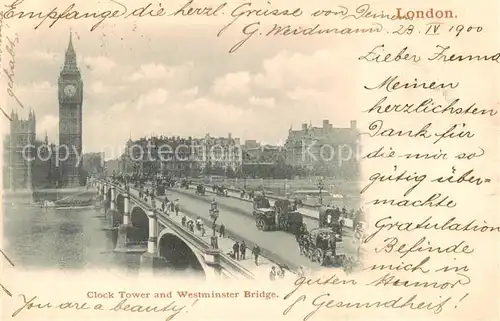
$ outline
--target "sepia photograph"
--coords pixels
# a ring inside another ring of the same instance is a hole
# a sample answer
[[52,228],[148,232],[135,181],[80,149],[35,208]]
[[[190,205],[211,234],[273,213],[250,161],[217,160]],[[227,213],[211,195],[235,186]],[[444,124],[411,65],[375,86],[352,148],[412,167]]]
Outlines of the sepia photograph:
[[[205,278],[279,279],[288,274],[292,277],[323,268],[354,271],[362,255],[360,247],[366,223],[360,203],[359,131],[356,111],[345,107],[351,104],[346,86],[339,78],[344,73],[334,61],[340,56],[319,43],[304,49],[291,40],[291,50],[268,46],[265,51],[241,51],[227,59],[220,58],[231,46],[231,37],[221,43],[205,40],[203,26],[179,26],[180,31],[154,30],[153,26],[139,27],[132,34],[128,29],[94,34],[77,26],[44,31],[43,39],[28,31],[16,37],[16,99],[9,100],[10,130],[4,133],[3,179],[4,189],[4,235],[9,255],[25,269],[60,269],[117,268],[138,275],[145,270],[167,275],[195,274]],[[303,68],[311,68],[309,76],[302,74]],[[189,37],[192,41],[178,42]]]

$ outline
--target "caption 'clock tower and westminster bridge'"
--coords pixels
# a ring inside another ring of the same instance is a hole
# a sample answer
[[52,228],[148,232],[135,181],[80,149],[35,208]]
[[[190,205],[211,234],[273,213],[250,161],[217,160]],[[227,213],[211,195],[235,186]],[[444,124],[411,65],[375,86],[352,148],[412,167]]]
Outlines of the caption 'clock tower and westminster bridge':
[[[4,188],[15,189],[31,189],[35,187],[73,187],[80,186],[85,183],[85,179],[82,168],[82,160],[78,161],[79,157],[82,153],[82,123],[83,81],[77,63],[76,53],[73,46],[72,33],[70,32],[69,42],[66,50],[64,63],[58,79],[59,124],[59,147],[48,143],[47,135],[44,142],[36,139],[36,131],[35,113],[30,111],[28,120],[23,119],[13,110],[11,117],[10,135],[5,138],[4,147]],[[41,148],[42,152],[28,151],[30,158],[23,157],[23,150],[27,143],[37,148]],[[60,159],[58,164],[55,160]]]

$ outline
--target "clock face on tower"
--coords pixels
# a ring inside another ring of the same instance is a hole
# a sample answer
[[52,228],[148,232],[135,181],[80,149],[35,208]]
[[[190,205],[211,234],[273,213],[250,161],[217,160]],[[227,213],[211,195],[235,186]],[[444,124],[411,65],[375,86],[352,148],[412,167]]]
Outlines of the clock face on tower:
[[70,84],[64,87],[64,95],[67,97],[73,97],[76,93],[76,87],[74,85]]

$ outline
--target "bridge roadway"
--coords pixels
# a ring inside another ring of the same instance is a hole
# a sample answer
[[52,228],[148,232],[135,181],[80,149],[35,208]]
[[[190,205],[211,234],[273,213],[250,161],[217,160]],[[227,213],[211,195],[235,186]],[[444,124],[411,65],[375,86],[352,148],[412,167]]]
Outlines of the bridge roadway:
[[[237,264],[242,267],[242,273],[248,276],[249,274],[252,278],[261,279],[267,279],[269,276],[270,268],[276,264],[276,262],[271,261],[265,256],[261,255],[258,260],[259,263],[256,267],[252,253],[252,247],[248,247],[246,255],[246,259],[236,261]],[[212,236],[211,221],[205,220],[204,224],[206,233],[203,235],[195,229],[193,234],[202,239],[208,244],[210,244],[210,237]],[[181,225],[182,216],[186,216],[190,219],[194,218],[190,213],[180,212],[178,216],[174,213],[170,212],[169,215],[165,214],[159,216],[159,222],[160,222],[167,217]],[[234,241],[227,237],[225,238],[218,238],[218,244],[220,249],[226,254],[231,251]],[[130,195],[138,199],[139,199],[139,194],[137,190],[130,188]],[[285,279],[292,281],[295,281],[295,274],[286,273]],[[161,198],[157,196],[156,209],[162,213],[161,209]],[[224,272],[228,278],[234,273],[228,271]],[[149,205],[149,201],[145,203]]]
[[[310,269],[317,269],[321,267],[316,262],[312,262],[307,258],[300,254],[299,248],[294,235],[283,231],[259,231],[256,226],[252,215],[253,207],[251,203],[233,198],[207,194],[206,196],[196,196],[193,190],[189,190],[177,188],[172,188],[167,190],[166,194],[169,200],[179,199],[179,203],[181,211],[185,210],[198,215],[203,219],[209,219],[209,213],[210,203],[214,197],[219,205],[220,214],[217,223],[223,223],[227,230],[257,245],[263,249],[271,252],[272,256],[280,258],[282,263],[294,266],[301,265]],[[353,231],[349,229],[345,229],[343,237],[343,241],[346,254],[349,256],[357,257],[357,252],[358,242],[354,239]],[[309,229],[311,229],[318,226],[318,221],[311,218],[304,217],[304,221]]]

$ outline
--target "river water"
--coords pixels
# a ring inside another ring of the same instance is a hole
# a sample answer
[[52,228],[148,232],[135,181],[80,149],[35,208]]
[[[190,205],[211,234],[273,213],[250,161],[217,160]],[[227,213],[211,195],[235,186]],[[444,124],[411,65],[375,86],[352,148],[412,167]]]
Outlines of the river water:
[[[3,222],[4,234],[3,249],[17,267],[30,270],[53,269],[76,270],[82,269],[119,270],[129,275],[139,275],[141,271],[141,253],[127,253],[113,252],[116,246],[117,232],[106,229],[109,225],[105,220],[102,213],[92,208],[80,209],[67,209],[44,208],[28,205],[29,201],[24,199],[16,199],[14,204],[5,200],[3,206],[4,211]],[[158,267],[154,269],[154,274],[160,276],[193,276],[194,270],[187,268],[180,268],[174,265]],[[146,266],[142,269],[152,269]]]
[[99,217],[101,213],[93,209],[67,209],[39,208],[28,205],[4,203],[4,249],[16,266],[27,269],[73,269],[92,268],[122,270],[127,273],[138,274],[140,266],[140,254],[134,253],[113,253],[116,243],[116,231],[107,231],[102,229],[106,224],[103,218]]

